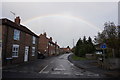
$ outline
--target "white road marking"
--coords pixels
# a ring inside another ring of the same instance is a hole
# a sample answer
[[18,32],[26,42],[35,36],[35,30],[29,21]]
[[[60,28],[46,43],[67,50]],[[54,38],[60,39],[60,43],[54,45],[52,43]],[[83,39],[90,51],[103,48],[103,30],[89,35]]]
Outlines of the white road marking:
[[72,73],[62,73],[65,75],[70,75]]
[[67,60],[70,65],[73,66],[75,65],[73,64],[69,61]]
[[61,71],[65,69],[60,68],[56,68],[53,70],[57,71]]
[[59,57],[60,59],[64,58],[65,55],[63,55]]
[[92,73],[88,74],[88,76],[99,76],[99,74],[92,74],[94,73],[90,74]]
[[60,74],[60,72],[53,72],[50,74]]
[[41,73],[45,73],[46,74],[50,72],[48,71],[44,71]]
[[39,73],[42,73],[48,66],[48,65],[44,67]]
[[77,76],[85,75],[83,73],[75,73],[76,77]]
[[66,70],[63,65],[59,65],[64,69],[62,70]]

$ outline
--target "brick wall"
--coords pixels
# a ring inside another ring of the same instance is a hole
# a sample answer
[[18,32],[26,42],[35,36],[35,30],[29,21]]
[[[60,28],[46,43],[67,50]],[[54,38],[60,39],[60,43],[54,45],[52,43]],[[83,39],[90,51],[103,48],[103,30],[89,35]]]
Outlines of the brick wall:
[[56,50],[58,54],[59,52],[58,51],[60,50],[56,49],[56,45],[57,46],[52,40],[52,38],[53,37],[47,38],[46,33],[44,33],[40,35],[39,38],[39,45],[38,49],[40,53],[45,54],[49,56],[56,54],[56,52]]
[[[18,44],[20,46],[19,49],[18,57],[17,58],[13,58],[12,63],[12,64],[17,63],[23,63],[24,61],[25,47],[25,46],[29,46],[29,53],[28,57],[29,55],[28,60],[29,61],[37,59],[37,51],[38,47],[37,42],[38,44],[38,38],[36,38],[36,44],[32,44],[32,38],[33,36],[26,33],[22,31],[20,31],[20,40],[14,40],[13,38],[14,32],[14,28],[13,28],[9,26],[3,25],[2,28],[3,28],[2,31],[2,39],[3,43],[2,48],[2,57],[3,65],[9,64],[11,63],[7,60],[6,59],[6,58],[11,57],[12,57],[12,48],[13,44]],[[35,56],[32,56],[32,47],[34,46],[36,50],[34,51],[36,52]]]

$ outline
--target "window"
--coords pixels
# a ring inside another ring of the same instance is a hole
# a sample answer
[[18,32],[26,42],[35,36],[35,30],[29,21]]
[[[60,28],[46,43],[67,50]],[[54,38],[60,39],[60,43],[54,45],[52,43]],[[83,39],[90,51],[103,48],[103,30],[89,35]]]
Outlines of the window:
[[12,57],[18,57],[19,47],[19,45],[14,44],[12,48]]
[[35,47],[32,47],[32,56],[35,56]]
[[20,36],[20,31],[16,29],[14,29],[14,40],[19,40]]
[[36,39],[33,35],[33,44],[35,44]]
[[51,45],[49,42],[48,45]]

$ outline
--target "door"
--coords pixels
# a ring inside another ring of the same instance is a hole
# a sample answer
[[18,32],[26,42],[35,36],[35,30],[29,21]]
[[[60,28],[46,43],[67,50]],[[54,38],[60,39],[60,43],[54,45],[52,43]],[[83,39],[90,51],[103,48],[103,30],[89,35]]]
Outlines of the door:
[[25,62],[28,61],[28,57],[29,47],[27,45],[25,48],[24,60]]

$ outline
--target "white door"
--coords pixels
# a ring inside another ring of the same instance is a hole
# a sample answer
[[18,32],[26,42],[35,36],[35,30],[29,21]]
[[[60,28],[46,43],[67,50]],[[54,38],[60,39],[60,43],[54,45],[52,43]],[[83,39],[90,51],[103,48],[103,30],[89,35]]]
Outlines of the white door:
[[29,47],[27,45],[25,48],[24,60],[25,62],[28,61],[28,57]]

